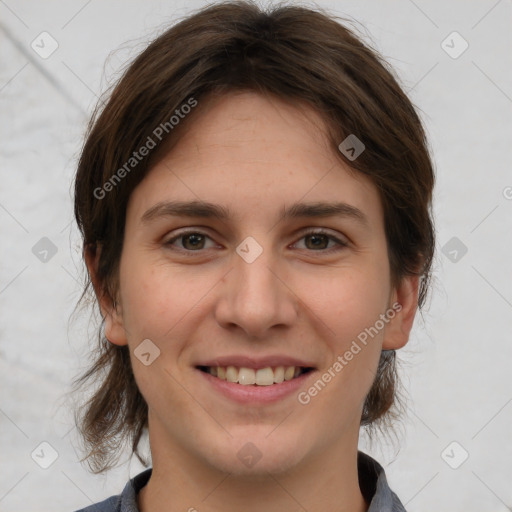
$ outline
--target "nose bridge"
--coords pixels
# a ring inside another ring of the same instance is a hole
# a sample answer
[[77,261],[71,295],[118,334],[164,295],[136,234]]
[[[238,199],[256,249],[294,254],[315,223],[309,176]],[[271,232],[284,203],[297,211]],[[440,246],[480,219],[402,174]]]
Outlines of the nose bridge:
[[292,294],[279,277],[279,263],[272,253],[271,249],[263,249],[255,240],[249,237],[237,247],[236,254],[233,254],[233,269],[227,276],[217,310],[217,321],[225,326],[235,324],[252,336],[261,336],[271,327],[279,325],[290,325],[294,320],[296,313],[296,307]]

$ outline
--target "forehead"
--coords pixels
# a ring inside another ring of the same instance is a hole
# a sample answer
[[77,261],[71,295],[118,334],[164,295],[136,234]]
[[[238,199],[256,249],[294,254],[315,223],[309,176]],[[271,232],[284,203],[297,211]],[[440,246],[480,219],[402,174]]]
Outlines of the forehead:
[[[297,160],[308,154],[316,158],[320,155],[325,160],[323,164],[330,162],[333,156],[328,143],[325,123],[319,114],[303,102],[290,103],[271,95],[263,96],[253,92],[238,92],[216,97],[211,96],[200,102],[194,113],[193,120],[169,156],[173,162],[194,165],[202,158],[207,159],[212,155],[217,159],[224,156],[231,162],[235,160],[246,162],[275,162],[281,159]],[[261,149],[268,149],[269,153],[262,153]]]
[[347,202],[362,210],[375,221],[381,220],[382,212],[377,190],[368,178],[350,169],[335,152],[330,144],[325,123],[319,114],[303,103],[292,104],[273,97],[264,97],[255,93],[245,92],[207,100],[198,106],[193,119],[177,143],[149,172],[132,194],[128,208],[140,218],[146,210],[158,202],[174,199],[204,201],[226,205],[230,211],[241,216],[259,214],[277,215],[288,205],[303,200],[307,202]]

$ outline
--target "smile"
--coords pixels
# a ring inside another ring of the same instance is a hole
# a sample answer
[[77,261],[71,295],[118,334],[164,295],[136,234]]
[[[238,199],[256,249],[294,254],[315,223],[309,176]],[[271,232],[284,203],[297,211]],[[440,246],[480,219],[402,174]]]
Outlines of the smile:
[[195,366],[197,374],[206,385],[208,389],[232,401],[242,404],[256,406],[270,404],[286,398],[295,396],[307,385],[307,381],[313,377],[317,370],[312,367],[290,366],[266,366],[259,368],[228,366],[201,366]]
[[231,365],[226,367],[220,366],[197,366],[198,369],[215,377],[221,380],[246,386],[268,386],[281,383],[292,380],[312,370],[312,368],[296,366],[288,366],[266,367],[257,369],[244,367],[236,367]]

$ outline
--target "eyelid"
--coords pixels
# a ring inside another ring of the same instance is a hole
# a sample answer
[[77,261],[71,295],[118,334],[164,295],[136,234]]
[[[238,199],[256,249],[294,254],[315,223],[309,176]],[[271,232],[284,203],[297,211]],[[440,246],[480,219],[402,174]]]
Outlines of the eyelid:
[[[183,230],[180,230],[171,237],[163,242],[165,246],[170,246],[174,242],[184,236],[194,234],[200,235],[213,241],[213,239],[204,228],[200,228],[196,229],[192,228],[183,228]],[[188,253],[199,252],[203,252],[205,249],[194,251],[178,248],[176,249],[179,251]]]
[[310,227],[305,230],[298,233],[300,236],[299,240],[301,240],[305,237],[309,235],[323,235],[336,242],[337,247],[332,247],[329,249],[317,250],[319,251],[312,250],[307,251],[313,253],[317,252],[321,254],[329,254],[343,249],[349,246],[349,241],[344,238],[334,234],[329,230],[325,228],[319,227]]
[[305,230],[298,233],[303,237],[310,234],[315,234],[324,235],[336,240],[342,243],[349,244],[348,239],[346,236],[335,233],[331,230],[326,228],[318,227],[311,227],[309,228],[305,228]]
[[[298,240],[290,245],[294,245],[308,235],[322,235],[327,237],[336,243],[337,247],[332,247],[328,249],[310,250],[306,249],[307,252],[323,254],[329,254],[333,252],[339,251],[349,246],[349,241],[341,239],[338,235],[334,235],[331,231],[325,228],[317,227],[310,227],[302,230],[295,234],[296,238],[298,236]],[[205,228],[183,228],[183,230],[177,232],[169,239],[164,242],[164,245],[169,246],[174,242],[182,237],[192,234],[200,235],[213,241],[213,238],[205,231],[202,230]],[[191,255],[195,252],[199,254],[205,251],[207,249],[199,249],[196,251],[178,248],[174,250]]]

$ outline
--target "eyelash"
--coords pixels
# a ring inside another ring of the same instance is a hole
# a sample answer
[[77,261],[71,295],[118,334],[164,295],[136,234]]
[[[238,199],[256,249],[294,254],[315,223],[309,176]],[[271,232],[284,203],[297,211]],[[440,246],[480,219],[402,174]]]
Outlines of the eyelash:
[[[312,229],[302,234],[299,240],[312,235],[318,235],[325,236],[329,239],[337,243],[339,247],[332,247],[329,249],[323,249],[315,250],[305,249],[311,252],[317,252],[325,254],[330,254],[341,250],[348,246],[348,243],[340,240],[324,229]],[[175,241],[188,235],[198,235],[212,239],[207,234],[197,230],[188,230],[179,233],[172,238],[165,242],[165,245],[170,247]],[[200,253],[207,249],[190,250],[179,248],[177,250],[189,256],[193,257],[193,253]]]

